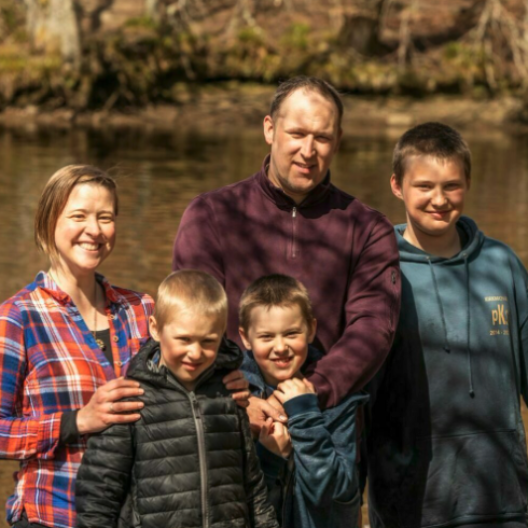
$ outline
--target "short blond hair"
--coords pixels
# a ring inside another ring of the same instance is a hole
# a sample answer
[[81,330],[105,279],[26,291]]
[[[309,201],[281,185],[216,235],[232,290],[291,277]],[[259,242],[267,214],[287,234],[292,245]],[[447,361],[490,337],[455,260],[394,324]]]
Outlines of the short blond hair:
[[112,194],[114,202],[114,214],[118,215],[118,203],[117,186],[115,180],[104,171],[96,167],[88,165],[70,165],[64,167],[53,174],[46,184],[39,200],[35,217],[34,228],[35,243],[39,249],[47,254],[53,262],[59,257],[55,240],[55,231],[58,219],[63,210],[74,187],[81,184],[89,184],[102,186]]
[[308,292],[304,285],[296,279],[290,276],[279,274],[271,274],[260,278],[251,283],[242,295],[239,307],[239,323],[243,330],[247,333],[251,323],[251,313],[255,308],[260,307],[267,308],[289,306],[287,307],[299,306],[304,320],[310,329],[313,326],[314,319],[312,307]]
[[172,273],[162,281],[158,289],[154,313],[154,317],[159,332],[171,320],[172,314],[176,311],[189,309],[196,310],[205,315],[216,317],[223,322],[223,331],[225,331],[227,324],[228,300],[224,289],[218,281],[211,275],[203,271],[188,269],[183,269]]

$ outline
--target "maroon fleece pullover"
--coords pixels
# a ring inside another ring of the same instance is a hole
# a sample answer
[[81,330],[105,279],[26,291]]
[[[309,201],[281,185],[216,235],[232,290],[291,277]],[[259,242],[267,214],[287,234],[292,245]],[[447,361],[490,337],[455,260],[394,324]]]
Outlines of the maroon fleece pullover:
[[228,337],[241,344],[238,332],[238,304],[244,289],[257,278],[272,273],[291,275],[301,281],[308,289],[318,324],[315,344],[325,355],[314,367],[309,377],[315,386],[322,405],[329,407],[336,405],[348,394],[363,388],[381,366],[389,351],[398,319],[400,303],[400,276],[398,250],[392,225],[383,215],[330,184],[330,174],[298,205],[267,178],[265,168],[270,161],[267,157],[260,172],[245,180],[201,195],[194,199],[184,212],[174,244],[173,269],[193,268],[212,273],[225,288],[229,299]]

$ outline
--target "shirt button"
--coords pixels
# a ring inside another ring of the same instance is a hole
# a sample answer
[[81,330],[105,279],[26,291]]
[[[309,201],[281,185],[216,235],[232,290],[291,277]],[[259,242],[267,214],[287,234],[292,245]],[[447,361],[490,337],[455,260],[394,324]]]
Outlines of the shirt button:
[[118,342],[119,341],[119,337],[115,335],[115,336],[112,337],[112,338],[114,342]]
[[116,361],[115,364],[117,366],[122,366],[122,362],[120,361]]
[[117,317],[117,315],[113,314],[109,314],[108,317],[108,319],[115,320]]

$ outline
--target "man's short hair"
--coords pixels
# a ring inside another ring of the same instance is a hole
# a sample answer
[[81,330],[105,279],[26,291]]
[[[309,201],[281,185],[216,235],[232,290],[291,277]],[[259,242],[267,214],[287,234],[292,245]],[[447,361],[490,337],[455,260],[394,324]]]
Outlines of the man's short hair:
[[243,330],[247,333],[251,323],[251,316],[252,310],[258,307],[263,307],[268,309],[274,307],[288,307],[299,306],[302,316],[310,329],[314,319],[310,298],[307,290],[303,284],[292,277],[280,274],[271,274],[260,278],[254,281],[243,293],[240,301],[239,312],[239,323]]
[[203,271],[187,269],[183,269],[172,273],[162,281],[158,289],[154,312],[154,317],[159,331],[172,319],[178,310],[196,310],[202,314],[215,317],[222,321],[225,330],[227,323],[228,300],[225,291],[219,282],[211,275]]
[[55,231],[58,219],[66,205],[72,191],[77,185],[88,184],[104,187],[112,194],[114,205],[114,215],[118,215],[118,199],[116,181],[104,171],[96,167],[88,165],[70,165],[62,168],[54,173],[47,182],[43,190],[37,206],[34,224],[34,233],[36,246],[48,255],[52,261],[56,261],[59,257],[55,239]]
[[457,159],[462,163],[466,179],[469,181],[471,176],[471,154],[468,145],[459,132],[447,125],[436,122],[428,122],[412,128],[403,134],[395,146],[392,165],[394,174],[399,185],[401,185],[407,168],[406,163],[413,156],[430,156],[441,160],[452,159]]
[[296,76],[280,83],[274,95],[270,108],[269,115],[275,120],[284,101],[294,92],[300,89],[317,92],[323,97],[331,102],[336,106],[338,113],[338,126],[340,129],[344,110],[342,99],[338,91],[328,82],[315,77],[300,76]]

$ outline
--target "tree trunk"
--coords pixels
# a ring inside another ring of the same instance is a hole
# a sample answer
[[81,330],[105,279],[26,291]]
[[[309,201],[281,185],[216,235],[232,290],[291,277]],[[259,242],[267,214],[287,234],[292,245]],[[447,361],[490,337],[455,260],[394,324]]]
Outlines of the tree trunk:
[[37,50],[45,52],[59,51],[64,60],[75,63],[79,63],[81,58],[81,47],[79,25],[75,9],[75,0],[49,0],[45,2],[38,0],[25,0],[27,8],[27,26],[33,47]]

